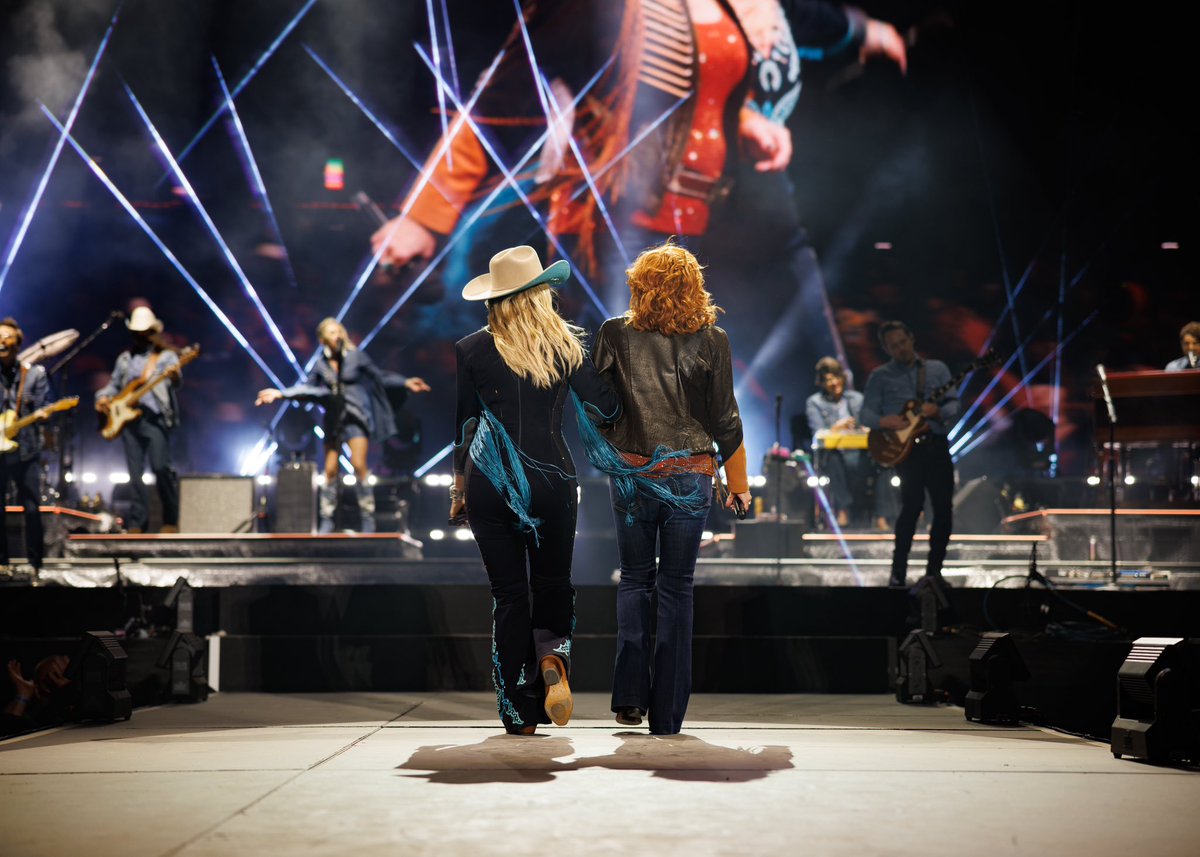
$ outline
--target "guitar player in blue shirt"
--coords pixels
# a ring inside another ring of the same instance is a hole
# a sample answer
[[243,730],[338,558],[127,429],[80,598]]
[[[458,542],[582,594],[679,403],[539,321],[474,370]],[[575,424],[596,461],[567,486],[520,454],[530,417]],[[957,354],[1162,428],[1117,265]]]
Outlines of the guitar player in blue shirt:
[[[36,570],[41,569],[43,553],[43,527],[39,509],[40,493],[39,455],[41,451],[41,428],[33,425],[22,429],[14,439],[19,446],[0,454],[0,503],[2,503],[10,480],[17,486],[17,502],[22,506],[25,520],[26,555],[28,563]],[[47,375],[43,365],[22,364],[17,357],[23,338],[23,333],[17,321],[10,317],[0,321],[0,411],[12,419],[6,419],[6,425],[38,409],[47,403],[49,394]],[[7,537],[0,540],[0,566],[9,566]]]
[[922,359],[915,350],[915,340],[909,327],[901,321],[886,321],[879,328],[880,342],[891,360],[872,372],[866,384],[860,422],[869,428],[902,431],[910,427],[910,421],[902,414],[908,401],[920,401],[919,412],[930,430],[918,437],[907,457],[895,465],[899,476],[902,507],[896,520],[894,549],[889,587],[906,586],[907,562],[918,518],[928,493],[932,509],[926,576],[939,579],[952,529],[952,502],[954,486],[954,471],[946,435],[960,411],[957,392],[952,388],[937,402],[924,401],[927,392],[947,385],[952,378],[948,367],[941,361]]

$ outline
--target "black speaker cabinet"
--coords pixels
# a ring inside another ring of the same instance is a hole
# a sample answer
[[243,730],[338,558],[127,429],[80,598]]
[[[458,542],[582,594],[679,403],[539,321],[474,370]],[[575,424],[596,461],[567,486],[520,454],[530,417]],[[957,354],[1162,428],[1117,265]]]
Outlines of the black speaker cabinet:
[[738,558],[793,558],[805,556],[805,550],[802,538],[806,527],[800,522],[788,521],[780,522],[759,519],[747,521],[735,521],[733,525],[734,541],[734,556]]
[[180,517],[179,524],[181,533],[221,533],[250,532],[253,527],[255,482],[253,477],[218,475],[189,475],[180,477]]
[[277,473],[275,504],[275,512],[272,529],[275,533],[311,533],[316,531],[317,506],[316,463],[309,461],[298,461],[283,465]]

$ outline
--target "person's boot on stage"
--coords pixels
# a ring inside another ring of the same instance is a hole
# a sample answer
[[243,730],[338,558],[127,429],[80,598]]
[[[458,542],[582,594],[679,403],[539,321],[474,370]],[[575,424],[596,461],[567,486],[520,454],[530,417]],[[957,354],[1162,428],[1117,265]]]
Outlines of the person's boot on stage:
[[318,534],[329,534],[335,531],[335,518],[338,502],[338,485],[336,479],[331,480],[327,478],[321,486],[318,495]]
[[369,483],[369,478],[359,480],[355,485],[355,489],[360,515],[360,525],[359,532],[368,534],[376,532],[375,516],[376,504],[373,488]]

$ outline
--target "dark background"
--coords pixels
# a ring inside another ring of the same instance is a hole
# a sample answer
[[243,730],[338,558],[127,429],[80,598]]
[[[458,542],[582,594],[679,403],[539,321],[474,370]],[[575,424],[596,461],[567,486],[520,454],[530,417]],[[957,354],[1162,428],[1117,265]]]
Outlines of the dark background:
[[[1102,16],[1093,3],[864,3],[868,13],[917,32],[907,77],[877,61],[853,77],[841,67],[805,66],[805,89],[792,121],[796,198],[822,268],[858,385],[882,358],[873,336],[879,320],[900,316],[916,328],[920,350],[957,366],[972,358],[992,335],[1005,358],[1029,340],[978,415],[1014,387],[1065,337],[1075,337],[1003,406],[995,432],[960,462],[961,474],[1027,469],[1020,411],[1057,417],[1061,477],[1078,478],[1095,470],[1087,386],[1098,361],[1118,369],[1159,368],[1178,354],[1177,330],[1197,312],[1187,204],[1195,194],[1194,135],[1185,134],[1183,25],[1161,9]],[[301,362],[313,352],[315,323],[344,304],[368,255],[370,224],[350,199],[360,188],[387,205],[401,197],[416,172],[311,58],[306,46],[322,58],[420,160],[440,131],[433,82],[411,46],[429,42],[424,1],[319,0],[235,101],[277,217],[291,267],[264,250],[279,244],[251,188],[235,136],[220,120],[183,163],[184,171]],[[88,333],[110,312],[147,299],[179,342],[199,341],[205,354],[187,373],[178,465],[182,472],[237,472],[242,455],[260,438],[275,409],[253,409],[254,391],[271,383],[70,147],[66,147],[0,294],[0,314],[17,316],[30,340],[67,327]],[[127,0],[73,133],[283,381],[295,376],[192,206],[176,193],[123,86],[129,86],[177,156],[221,100],[211,59],[215,57],[231,87],[247,73],[305,1],[290,0],[188,4]],[[64,119],[116,6],[109,0],[31,2],[6,3],[0,13],[0,236],[9,244],[58,135],[36,106],[39,100]],[[369,345],[377,363],[428,379],[435,392],[409,402],[408,411],[423,428],[409,457],[420,464],[453,437],[453,342],[483,322],[481,308],[461,306],[458,275],[431,277]],[[514,16],[509,3],[448,0],[458,77],[465,91],[508,31]],[[119,330],[104,334],[56,378],[57,393],[90,395],[104,380],[126,336]],[[812,384],[811,366],[796,366],[784,389],[754,389],[741,404],[751,426],[769,425],[775,395],[783,395],[785,413],[799,412]],[[402,293],[402,283],[367,283],[345,319],[353,336],[367,335]],[[77,470],[123,469],[119,448],[99,441],[82,414]],[[277,436],[286,454],[315,455],[310,416],[292,410]],[[783,306],[790,295],[764,290],[725,294],[715,282],[711,290],[732,316],[745,301]],[[331,157],[345,162],[346,190],[326,191],[321,174]],[[749,454],[756,460],[771,437],[752,427]],[[966,398],[981,392],[990,375],[973,379]]]

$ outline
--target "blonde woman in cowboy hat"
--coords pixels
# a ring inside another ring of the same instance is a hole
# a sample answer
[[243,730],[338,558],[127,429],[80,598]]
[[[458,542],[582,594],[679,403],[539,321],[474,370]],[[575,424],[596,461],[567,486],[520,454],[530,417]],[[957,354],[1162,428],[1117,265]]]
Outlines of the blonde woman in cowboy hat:
[[125,524],[129,533],[143,533],[147,527],[149,515],[149,494],[143,478],[147,457],[155,479],[155,484],[161,501],[163,520],[161,533],[178,533],[179,501],[178,478],[173,466],[170,447],[171,434],[178,423],[178,404],[176,390],[181,378],[178,354],[162,340],[163,323],[148,305],[138,305],[131,311],[125,322],[132,337],[132,346],[119,355],[108,383],[95,393],[95,409],[102,414],[107,414],[111,399],[131,381],[166,374],[171,380],[157,385],[137,403],[143,414],[140,418],[126,425],[121,434],[134,501]]
[[566,724],[573,709],[569,683],[574,606],[571,567],[577,508],[575,468],[561,432],[562,414],[572,391],[596,421],[615,420],[620,405],[613,391],[597,374],[581,342],[583,331],[563,320],[556,311],[551,287],[565,282],[571,273],[568,263],[560,260],[544,270],[533,247],[507,248],[491,258],[489,272],[470,281],[462,292],[466,300],[487,302],[488,325],[457,342],[457,433],[454,457],[455,484],[450,512],[452,520],[469,522],[489,577],[493,598],[492,673],[501,720],[509,733],[532,734],[539,723]]

